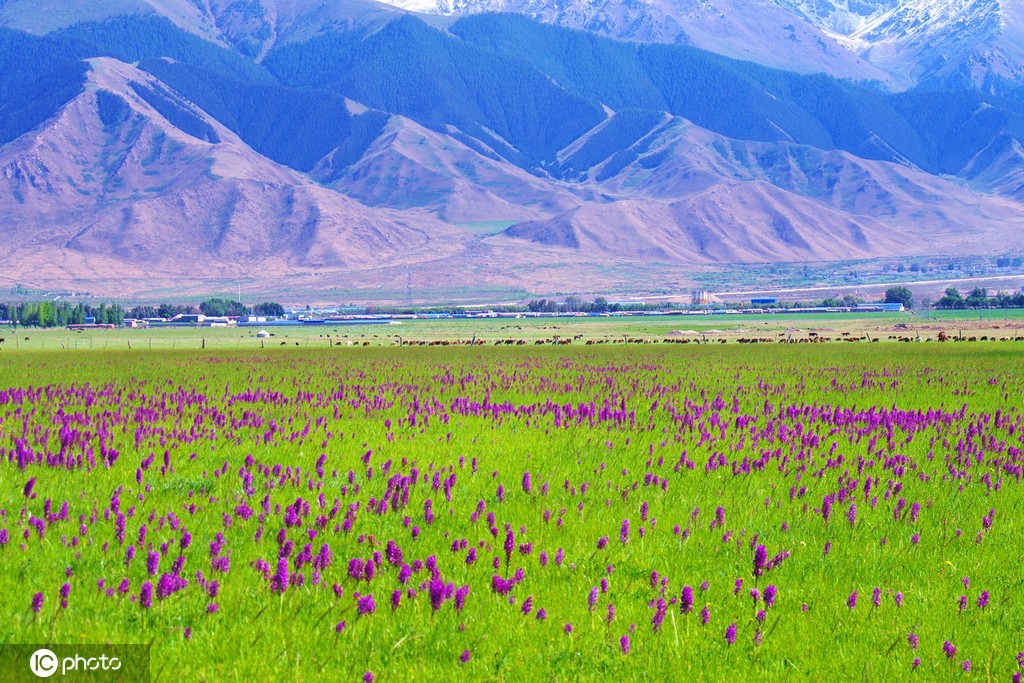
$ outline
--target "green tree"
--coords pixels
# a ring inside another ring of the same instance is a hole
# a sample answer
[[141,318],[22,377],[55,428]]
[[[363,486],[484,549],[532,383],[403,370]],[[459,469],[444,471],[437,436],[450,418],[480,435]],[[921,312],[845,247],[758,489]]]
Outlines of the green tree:
[[255,314],[259,315],[280,317],[285,315],[284,307],[281,304],[273,302],[265,302],[257,305],[253,309]]
[[988,308],[990,303],[986,288],[976,287],[965,300],[966,306],[970,308]]
[[959,291],[955,288],[950,287],[945,290],[945,294],[936,303],[936,307],[942,309],[959,309],[966,308],[966,304]]
[[222,316],[226,315],[227,307],[227,300],[220,298],[214,298],[203,301],[200,305],[200,309],[203,314],[209,316]]
[[903,304],[905,308],[909,309],[913,307],[913,294],[907,287],[899,286],[886,289],[884,303],[899,303]]
[[213,298],[203,301],[200,305],[200,310],[204,315],[217,317],[226,316],[238,316],[247,314],[248,310],[244,305],[239,302],[222,298]]

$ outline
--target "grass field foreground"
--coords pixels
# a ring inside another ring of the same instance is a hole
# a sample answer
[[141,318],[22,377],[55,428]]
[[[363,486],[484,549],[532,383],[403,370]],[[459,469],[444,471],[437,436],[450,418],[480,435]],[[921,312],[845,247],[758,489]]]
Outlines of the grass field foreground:
[[339,680],[483,679],[567,680],[594,677],[736,680],[853,677],[875,680],[1019,676],[1024,642],[1022,515],[1024,357],[1017,345],[845,345],[454,348],[295,348],[271,354],[250,350],[0,354],[0,643],[151,643],[154,680]]

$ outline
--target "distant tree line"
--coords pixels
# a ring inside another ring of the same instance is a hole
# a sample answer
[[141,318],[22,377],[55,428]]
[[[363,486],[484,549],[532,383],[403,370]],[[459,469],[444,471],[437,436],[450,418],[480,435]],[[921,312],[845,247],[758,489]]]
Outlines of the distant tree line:
[[591,302],[587,302],[576,296],[568,296],[561,302],[545,299],[533,300],[528,303],[526,309],[531,312],[581,312],[588,313],[615,312],[623,310],[623,305],[615,303],[611,304],[603,297],[597,297]]
[[997,294],[989,296],[986,288],[976,287],[965,298],[957,288],[947,288],[943,297],[934,303],[937,309],[972,309],[995,308],[1024,308],[1024,293],[1020,292],[1009,294]]
[[125,310],[118,304],[104,304],[92,305],[81,303],[42,301],[44,302],[0,303],[0,320],[6,320],[28,327],[59,327],[74,324],[85,324],[88,317],[98,324],[106,324],[121,325],[125,316]]
[[201,314],[209,316],[239,316],[252,314],[279,317],[285,315],[285,309],[280,303],[264,302],[251,307],[245,306],[239,302],[221,298],[212,298],[197,304],[180,304],[140,305],[126,310],[119,304],[102,303],[94,305],[81,303],[44,301],[40,302],[0,303],[0,319],[22,326],[48,328],[87,323],[121,325],[126,318],[158,318],[169,319],[180,314]]
[[[641,303],[610,303],[602,296],[588,302],[577,296],[566,296],[563,300],[551,299],[538,299],[529,301],[526,305],[508,304],[486,306],[487,310],[497,313],[555,313],[578,312],[590,313],[613,312],[637,312],[661,310],[686,310],[694,307],[689,304],[681,304],[669,302],[663,302],[655,304]],[[349,310],[354,313],[403,315],[424,314],[438,314],[461,315],[481,312],[481,307],[449,306],[389,306],[373,305]]]
[[821,306],[825,307],[848,308],[852,308],[864,302],[863,299],[847,294],[840,298],[838,297],[830,297],[825,299],[821,302]]
[[279,317],[285,315],[285,309],[281,304],[273,302],[264,302],[251,307],[246,306],[238,301],[222,298],[210,298],[198,304],[174,304],[164,303],[157,306],[147,305],[137,306],[129,310],[129,316],[137,319],[150,318],[162,318],[169,319],[179,315],[193,315],[200,314],[213,317],[255,315]]

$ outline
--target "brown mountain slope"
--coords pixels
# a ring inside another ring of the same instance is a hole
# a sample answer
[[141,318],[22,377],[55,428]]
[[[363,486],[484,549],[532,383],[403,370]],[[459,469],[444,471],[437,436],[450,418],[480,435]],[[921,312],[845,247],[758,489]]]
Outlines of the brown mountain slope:
[[[578,203],[566,188],[530,174],[494,154],[485,155],[452,136],[460,133],[453,129],[449,135],[430,130],[402,116],[392,116],[384,130],[357,162],[346,170],[332,185],[347,194],[370,206],[383,206],[401,209],[422,209],[450,222],[531,219],[565,211]],[[313,173],[314,177],[325,175],[324,166],[330,163],[330,156]],[[479,149],[487,153],[481,142]]]
[[[40,128],[0,150],[0,206],[0,239],[10,247],[0,254],[0,269],[43,278],[59,262],[78,279],[104,273],[113,280],[145,273],[146,278],[176,280],[199,275],[220,279],[249,274],[283,275],[294,270],[358,269],[400,258],[428,244],[427,234],[388,215],[356,203],[256,154],[229,131],[164,88],[150,76],[113,59],[94,59],[86,90]],[[188,135],[165,116],[196,133]],[[143,95],[162,109],[162,115]]]
[[699,264],[864,258],[900,250],[903,240],[887,234],[886,227],[873,219],[860,222],[801,197],[785,193],[764,182],[719,184],[684,200],[660,201],[626,199],[604,204],[590,203],[548,220],[516,224],[491,240],[496,245],[507,246],[510,239],[520,239],[551,247],[561,247],[592,256],[597,253],[626,259]]
[[897,164],[864,160],[843,152],[821,150],[801,145],[743,142],[724,138],[676,117],[657,127],[628,151],[626,165],[622,153],[593,167],[589,173],[591,187],[612,201],[591,203],[548,219],[514,225],[493,241],[524,240],[543,246],[560,246],[578,253],[685,262],[752,262],[843,259],[930,253],[994,253],[1024,246],[1024,210],[1010,199],[976,194],[946,180]]

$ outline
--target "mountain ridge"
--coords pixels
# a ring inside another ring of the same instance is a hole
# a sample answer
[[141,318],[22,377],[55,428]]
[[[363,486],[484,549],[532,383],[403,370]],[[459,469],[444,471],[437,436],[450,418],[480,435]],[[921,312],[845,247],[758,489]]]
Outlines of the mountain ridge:
[[[0,179],[17,206],[3,206],[9,244],[24,247],[7,256],[20,262],[46,260],[46,253],[34,258],[25,254],[42,243],[96,259],[134,262],[166,271],[184,258],[193,263],[204,263],[208,273],[237,274],[258,265],[284,272],[291,267],[344,267],[425,245],[426,235],[321,187],[255,153],[231,131],[182,100],[176,102],[215,132],[214,140],[201,140],[180,130],[140,94],[143,86],[169,99],[177,96],[149,75],[110,57],[91,60],[85,90],[63,107],[45,126],[0,149]],[[10,228],[16,225],[19,235],[32,227],[34,240],[18,240]]]
[[[995,254],[1024,247],[1019,229],[1024,221],[1024,104],[1009,96],[971,89],[891,91],[819,75],[798,74],[719,56],[687,45],[627,43],[509,15],[450,17],[433,23],[375,4],[319,15],[313,2],[273,0],[241,14],[213,2],[199,6],[201,16],[218,17],[216,40],[185,30],[140,4],[140,14],[65,26],[39,37],[0,28],[0,70],[13,76],[0,84],[0,231],[12,248],[0,261],[6,277],[42,285],[76,280],[123,292],[197,278],[185,264],[203,264],[203,283],[257,277],[281,287],[328,288],[341,281],[352,291],[370,291],[416,278],[453,292],[480,285],[529,291],[590,286],[636,288],[653,271],[675,283],[689,270],[731,263],[900,257],[944,253]],[[258,28],[273,9],[272,32]],[[239,47],[245,35],[264,38]]]

